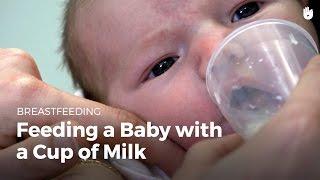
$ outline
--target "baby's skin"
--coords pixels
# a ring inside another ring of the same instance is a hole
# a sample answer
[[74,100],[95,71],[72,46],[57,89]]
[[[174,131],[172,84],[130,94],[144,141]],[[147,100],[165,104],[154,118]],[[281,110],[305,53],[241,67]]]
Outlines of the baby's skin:
[[[225,135],[234,133],[228,122],[223,117],[217,107],[210,98],[206,88],[206,68],[213,51],[230,32],[247,23],[268,18],[275,18],[288,20],[298,24],[303,27],[317,40],[317,36],[312,23],[304,19],[302,15],[302,1],[290,0],[245,1],[237,0],[226,0],[222,1],[202,0],[198,1],[188,0],[175,1],[139,0],[125,1],[112,0],[108,1],[93,1],[80,7],[75,15],[75,33],[79,43],[86,53],[87,60],[91,61],[92,67],[81,69],[92,77],[92,86],[98,90],[98,96],[102,103],[129,111],[139,116],[145,121],[149,121],[158,125],[194,125],[195,121],[208,123],[212,121],[221,126]],[[175,131],[171,131],[170,138],[186,150],[195,143],[204,139],[202,138],[179,138]]]
[[[15,136],[15,126],[20,117],[17,117],[14,110],[21,106],[48,106],[67,107],[76,104],[81,107],[98,107],[103,109],[102,116],[89,122],[85,118],[75,119],[72,123],[86,125],[93,124],[102,127],[107,124],[119,127],[120,122],[125,121],[143,125],[147,121],[161,125],[193,125],[194,121],[207,122],[212,121],[223,127],[224,138],[203,140],[202,138],[180,138],[174,133],[169,134],[169,140],[162,142],[149,138],[128,138],[124,142],[139,143],[148,148],[146,163],[157,165],[176,179],[211,179],[215,177],[219,179],[243,179],[273,176],[278,179],[288,178],[293,179],[310,179],[319,176],[319,160],[320,136],[320,95],[313,92],[320,92],[320,75],[319,56],[312,59],[302,75],[299,84],[288,101],[274,118],[255,136],[249,141],[245,143],[235,134],[207,93],[205,81],[205,71],[212,52],[231,31],[249,22],[269,18],[277,18],[292,21],[303,27],[317,40],[316,32],[311,22],[303,19],[302,8],[308,2],[303,0],[272,0],[258,1],[226,0],[222,1],[202,0],[197,1],[181,0],[172,1],[154,0],[112,0],[108,1],[89,1],[77,9],[73,32],[80,49],[78,59],[87,58],[78,62],[85,77],[91,82],[91,87],[95,87],[100,103],[72,96],[44,83],[32,57],[25,52],[15,49],[0,49],[0,116],[1,126],[10,127],[0,131],[0,141],[2,149],[0,153],[2,176],[6,179],[45,179],[56,176],[78,163],[76,158],[62,165],[54,161],[39,161],[32,159],[26,163],[17,160],[15,156],[17,146],[32,147],[40,142],[50,147],[71,147],[88,146],[87,142],[81,139],[29,138],[18,142]],[[73,120],[72,117],[38,117],[40,118],[25,118],[30,124],[43,125],[54,125],[60,121]],[[125,140],[118,137],[111,139],[98,139],[97,142],[115,144]],[[90,66],[85,62],[90,60]]]

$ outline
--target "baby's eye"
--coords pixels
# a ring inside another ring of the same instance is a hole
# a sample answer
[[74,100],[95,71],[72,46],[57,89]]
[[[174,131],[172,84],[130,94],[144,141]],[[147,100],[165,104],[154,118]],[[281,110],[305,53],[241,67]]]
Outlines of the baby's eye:
[[148,79],[151,79],[155,77],[159,76],[164,73],[170,68],[172,67],[172,65],[176,62],[179,57],[175,56],[171,56],[173,57],[168,57],[162,60],[158,63],[152,68],[150,73],[149,74]]
[[260,10],[260,7],[261,3],[255,2],[250,2],[248,3],[243,5],[235,11],[235,12],[232,17],[232,22],[235,22],[248,17],[251,16]]

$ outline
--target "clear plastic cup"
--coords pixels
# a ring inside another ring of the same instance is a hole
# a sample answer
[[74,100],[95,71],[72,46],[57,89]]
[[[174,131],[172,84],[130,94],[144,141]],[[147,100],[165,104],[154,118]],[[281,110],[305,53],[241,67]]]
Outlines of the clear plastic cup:
[[247,139],[257,132],[279,109],[286,100],[298,82],[299,76],[310,59],[318,53],[316,44],[308,32],[296,24],[287,21],[274,19],[269,19],[252,22],[237,29],[228,36],[226,38],[213,54],[208,65],[206,75],[206,81],[208,90],[211,97],[219,107],[222,113],[230,123],[234,130]]

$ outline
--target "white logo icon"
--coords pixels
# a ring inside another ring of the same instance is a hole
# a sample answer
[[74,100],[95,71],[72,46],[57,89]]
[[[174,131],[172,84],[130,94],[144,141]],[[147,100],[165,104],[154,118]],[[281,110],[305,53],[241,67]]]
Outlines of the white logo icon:
[[303,17],[307,20],[311,20],[313,17],[313,9],[309,9],[309,7],[305,7],[303,10]]

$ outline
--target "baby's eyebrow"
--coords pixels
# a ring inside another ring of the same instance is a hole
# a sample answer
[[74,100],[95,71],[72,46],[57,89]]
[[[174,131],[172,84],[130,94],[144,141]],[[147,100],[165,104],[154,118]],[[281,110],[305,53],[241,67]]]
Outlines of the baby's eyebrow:
[[175,36],[171,33],[171,29],[164,27],[165,28],[158,29],[154,31],[152,31],[145,36],[141,42],[141,47],[138,48],[146,48],[152,45],[156,42],[160,42],[173,37]]
[[156,29],[146,34],[142,40],[140,41],[141,47],[139,44],[139,48],[143,48],[144,49],[153,45],[155,45],[155,43],[161,44],[161,42],[171,40],[177,39],[177,38],[179,35],[176,31],[178,27],[170,27],[169,24]]

